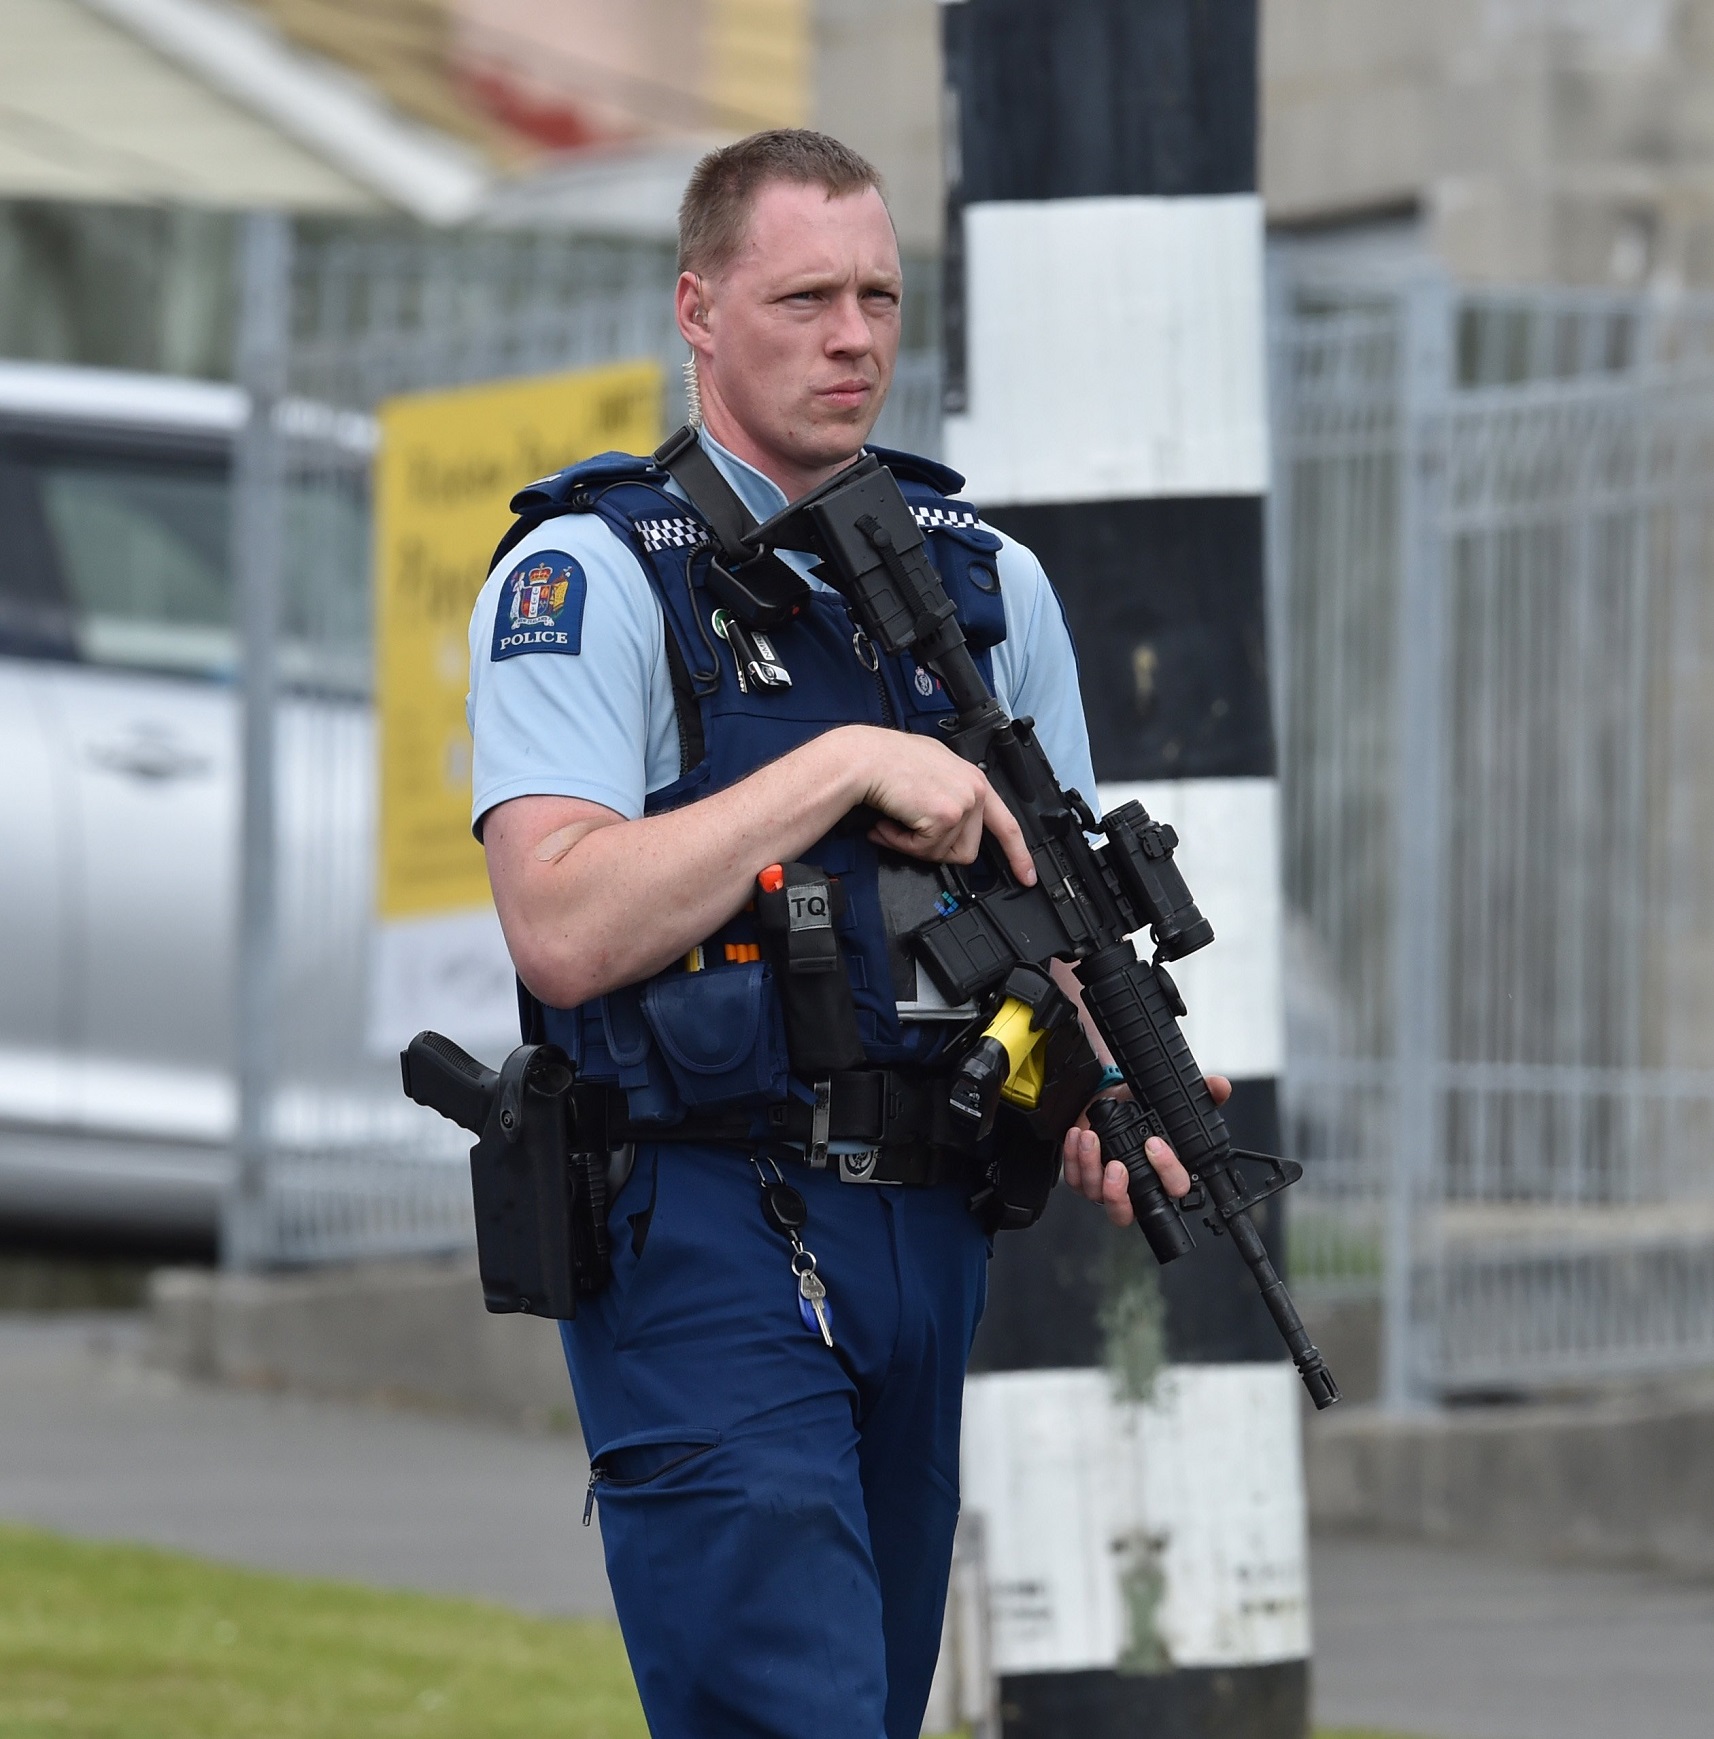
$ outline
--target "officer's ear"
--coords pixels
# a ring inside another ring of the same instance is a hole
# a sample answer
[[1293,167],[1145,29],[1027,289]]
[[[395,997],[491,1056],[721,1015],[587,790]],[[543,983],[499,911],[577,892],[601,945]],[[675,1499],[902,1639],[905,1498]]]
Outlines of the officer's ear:
[[675,297],[676,311],[681,329],[694,327],[706,330],[708,321],[704,279],[700,275],[686,271],[680,274]]

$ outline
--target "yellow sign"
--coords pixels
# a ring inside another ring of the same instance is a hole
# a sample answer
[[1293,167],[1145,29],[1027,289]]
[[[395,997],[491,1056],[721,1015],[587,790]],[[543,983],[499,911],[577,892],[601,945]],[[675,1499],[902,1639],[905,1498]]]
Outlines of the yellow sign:
[[524,484],[605,449],[649,452],[660,440],[661,370],[655,362],[636,362],[542,378],[400,397],[382,405],[375,483],[376,580],[375,622],[380,784],[378,910],[384,920],[418,917],[487,905],[489,892],[483,856],[470,831],[471,746],[465,719],[468,620],[495,544],[509,522],[507,501]]

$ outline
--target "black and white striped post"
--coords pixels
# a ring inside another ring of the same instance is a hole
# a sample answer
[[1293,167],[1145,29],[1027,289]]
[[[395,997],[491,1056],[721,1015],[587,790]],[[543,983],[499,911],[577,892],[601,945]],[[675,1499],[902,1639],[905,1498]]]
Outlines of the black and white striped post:
[[[1186,1033],[1199,1060],[1236,1081],[1227,1114],[1237,1145],[1279,1152],[1276,1080],[1282,1051],[1277,796],[1264,645],[1263,528],[1267,475],[1262,208],[1256,190],[1256,0],[955,0],[944,8],[948,98],[947,455],[990,521],[1034,548],[1056,583],[1077,641],[1102,808],[1134,795],[1181,833],[1180,864],[1218,938],[1214,948],[1173,968],[1191,1008]],[[1146,1406],[1122,1401],[1101,1362],[1116,1236],[1092,1209],[1061,1194],[1040,1228],[1000,1243],[966,1406],[966,1502],[984,1516],[1006,1738],[1302,1739],[1308,1720],[1307,1574],[1297,1381],[1244,1267],[1223,1238],[1161,1272],[1165,1361]],[[1263,1232],[1279,1245],[1278,1211]]]

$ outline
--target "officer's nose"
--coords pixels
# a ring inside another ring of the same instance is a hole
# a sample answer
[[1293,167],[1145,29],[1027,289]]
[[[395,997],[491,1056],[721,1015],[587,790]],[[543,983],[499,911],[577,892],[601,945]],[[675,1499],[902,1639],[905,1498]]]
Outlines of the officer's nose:
[[865,356],[874,348],[874,336],[864,315],[859,299],[853,295],[839,297],[834,306],[833,326],[827,340],[828,353],[835,355]]

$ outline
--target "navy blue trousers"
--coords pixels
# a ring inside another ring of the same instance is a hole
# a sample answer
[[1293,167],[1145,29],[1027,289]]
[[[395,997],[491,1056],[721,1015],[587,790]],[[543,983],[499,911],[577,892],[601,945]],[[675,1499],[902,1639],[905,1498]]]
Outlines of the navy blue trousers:
[[936,1662],[956,1515],[962,1388],[969,1348],[985,1300],[987,1243],[958,1189],[850,1185],[796,1163],[782,1169],[809,1204],[803,1238],[828,1288],[835,1350],[801,1322],[788,1242],[765,1222],[755,1170],[739,1148],[644,1145],[612,1211],[614,1281],[562,1329],[585,1442],[600,1476],[596,1486],[608,1571],[627,1648],[653,1739],[916,1739]]

